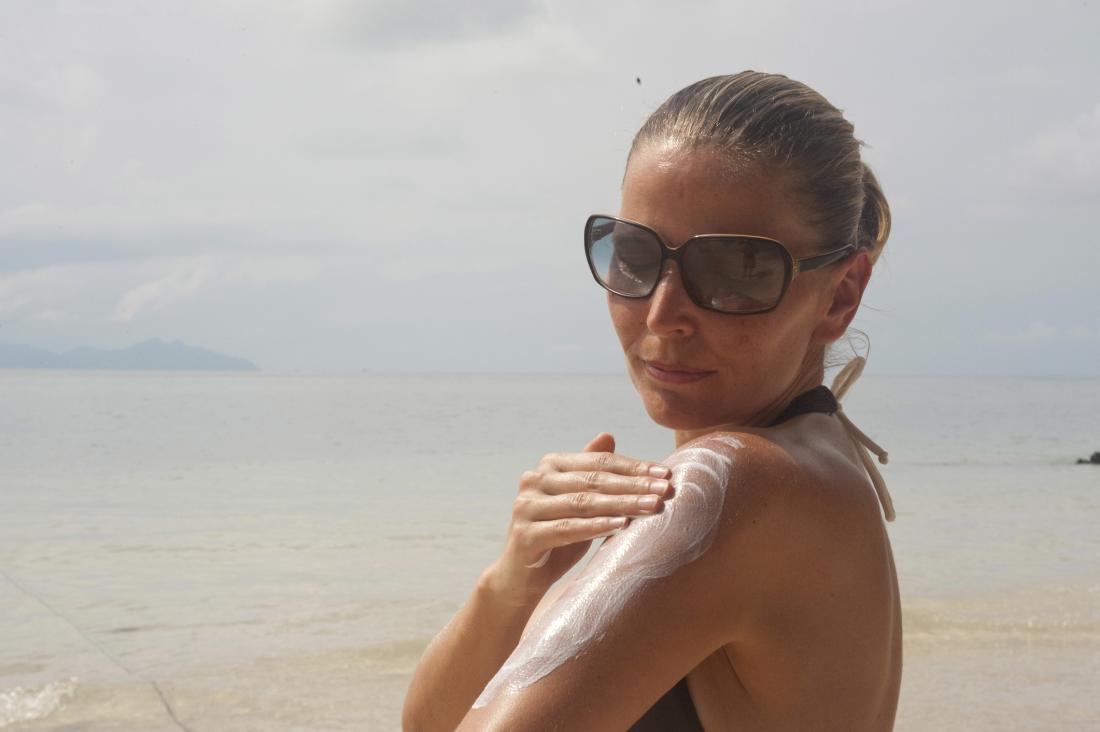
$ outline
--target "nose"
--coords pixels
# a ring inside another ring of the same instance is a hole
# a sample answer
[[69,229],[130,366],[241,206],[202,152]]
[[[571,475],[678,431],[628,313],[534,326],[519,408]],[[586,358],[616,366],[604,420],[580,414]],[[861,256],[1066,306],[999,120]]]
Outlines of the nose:
[[695,313],[696,307],[685,290],[676,261],[667,261],[653,293],[649,299],[649,307],[646,320],[647,328],[655,334],[665,336],[689,336],[696,330]]

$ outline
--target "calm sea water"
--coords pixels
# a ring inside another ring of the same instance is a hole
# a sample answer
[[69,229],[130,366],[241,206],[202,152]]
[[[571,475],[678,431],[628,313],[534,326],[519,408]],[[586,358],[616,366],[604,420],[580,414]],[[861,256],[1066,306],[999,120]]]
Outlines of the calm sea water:
[[[671,434],[649,423],[625,376],[287,376],[281,375],[0,372],[0,728],[105,730],[398,729],[403,693],[423,647],[463,602],[481,569],[501,551],[518,476],[548,451],[578,450],[600,430],[612,431],[626,454],[658,460],[672,450]],[[1100,467],[1072,464],[1100,447],[1100,380],[864,376],[844,400],[848,415],[891,453],[882,471],[894,497],[898,520],[889,525],[904,605],[905,664],[897,730],[1100,729]]]

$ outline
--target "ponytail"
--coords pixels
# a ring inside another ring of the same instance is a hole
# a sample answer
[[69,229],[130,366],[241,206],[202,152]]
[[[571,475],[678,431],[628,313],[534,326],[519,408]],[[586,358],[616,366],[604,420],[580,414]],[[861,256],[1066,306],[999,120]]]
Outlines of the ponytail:
[[858,226],[857,241],[858,247],[869,249],[872,265],[876,262],[889,236],[891,227],[891,215],[889,206],[875,175],[864,161],[862,164],[864,201]]

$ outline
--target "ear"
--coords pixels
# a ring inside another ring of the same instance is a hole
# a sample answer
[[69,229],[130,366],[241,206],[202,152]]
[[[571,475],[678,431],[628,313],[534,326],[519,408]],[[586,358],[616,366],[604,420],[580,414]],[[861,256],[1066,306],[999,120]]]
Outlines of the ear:
[[837,340],[843,335],[858,309],[872,272],[872,266],[868,252],[862,249],[846,263],[840,267],[838,272],[831,281],[833,286],[825,292],[831,292],[831,298],[826,300],[826,308],[813,335],[814,343],[828,344]]

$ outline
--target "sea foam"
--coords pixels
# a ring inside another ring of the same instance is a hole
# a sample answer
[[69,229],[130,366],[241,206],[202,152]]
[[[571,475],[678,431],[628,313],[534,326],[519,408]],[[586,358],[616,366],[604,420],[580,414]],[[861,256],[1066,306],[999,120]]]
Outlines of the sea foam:
[[39,687],[25,687],[19,686],[0,692],[0,729],[17,723],[42,719],[60,709],[64,702],[75,694],[77,686],[77,679],[73,677],[67,680],[51,682]]

